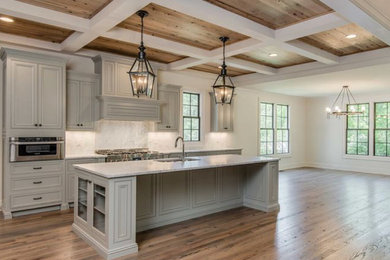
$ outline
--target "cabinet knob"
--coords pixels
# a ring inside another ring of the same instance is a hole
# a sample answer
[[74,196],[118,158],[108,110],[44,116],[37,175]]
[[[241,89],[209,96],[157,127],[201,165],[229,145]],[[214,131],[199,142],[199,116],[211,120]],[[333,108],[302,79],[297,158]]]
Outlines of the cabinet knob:
[[227,130],[229,128],[226,127],[223,129]]
[[77,124],[77,126],[80,126],[80,124]]
[[43,126],[41,125],[43,124],[39,124],[39,127]]
[[38,124],[34,124],[34,126],[38,127]]
[[80,126],[83,126],[83,124],[80,124]]

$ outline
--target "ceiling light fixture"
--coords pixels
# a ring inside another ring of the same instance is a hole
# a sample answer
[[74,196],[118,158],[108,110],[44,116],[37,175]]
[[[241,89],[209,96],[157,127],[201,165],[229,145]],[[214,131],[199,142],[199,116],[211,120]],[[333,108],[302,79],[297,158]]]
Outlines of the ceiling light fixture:
[[350,110],[348,106],[354,105],[357,103],[348,86],[343,86],[342,89],[333,103],[331,107],[327,107],[326,110],[329,119],[332,114],[338,118],[345,115],[346,116],[363,114],[364,110],[362,107],[362,111],[356,111],[355,107],[350,107]]
[[276,53],[272,53],[268,55],[271,57],[277,57],[279,55]]
[[215,81],[213,85],[213,88],[215,99],[216,104],[231,104],[234,92],[234,88],[235,88],[230,76],[228,76],[225,61],[225,47],[226,43],[229,39],[229,37],[219,37],[223,44],[223,62],[221,68],[222,68],[220,73]]
[[141,39],[138,56],[135,60],[133,64],[128,73],[130,78],[133,95],[138,97],[143,96],[152,97],[153,89],[154,82],[156,77],[150,64],[148,59],[146,57],[145,49],[143,39],[144,21],[143,23],[144,17],[148,16],[148,11],[141,10],[136,13],[141,19]]
[[351,39],[355,38],[358,36],[355,34],[350,34],[348,35],[344,38]]
[[10,23],[15,21],[13,19],[8,17],[2,16],[1,18],[0,16],[0,20],[6,22]]

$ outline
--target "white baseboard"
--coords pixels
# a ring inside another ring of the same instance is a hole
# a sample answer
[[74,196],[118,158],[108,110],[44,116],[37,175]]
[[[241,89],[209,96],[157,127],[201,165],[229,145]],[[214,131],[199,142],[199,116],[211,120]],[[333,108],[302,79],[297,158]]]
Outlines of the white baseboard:
[[318,168],[325,169],[335,170],[346,171],[350,171],[364,173],[376,174],[385,175],[390,175],[390,169],[376,168],[372,167],[350,166],[338,164],[319,163],[317,162],[308,162],[307,164],[306,162],[306,167]]
[[300,168],[306,167],[307,164],[303,162],[298,162],[300,163],[293,163],[282,165],[279,164],[279,170],[286,170]]

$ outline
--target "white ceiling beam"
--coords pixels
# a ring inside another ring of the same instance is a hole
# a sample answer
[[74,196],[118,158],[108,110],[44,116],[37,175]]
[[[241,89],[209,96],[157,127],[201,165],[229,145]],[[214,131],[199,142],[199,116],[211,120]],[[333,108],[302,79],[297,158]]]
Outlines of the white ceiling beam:
[[390,45],[390,31],[368,14],[360,8],[348,0],[319,0],[350,21],[358,25],[371,33],[379,39],[386,43],[386,44]]
[[61,45],[57,43],[54,43],[46,41],[30,38],[25,37],[11,34],[3,33],[0,32],[0,41],[2,42],[20,45],[27,46],[44,49],[59,51],[61,50]]
[[288,41],[311,35],[329,30],[346,25],[346,24],[351,23],[346,20],[336,13],[327,14],[301,22],[279,29],[275,30],[275,39],[282,41]]
[[[150,47],[164,51],[186,56],[188,56],[201,59],[207,57],[209,51],[203,49],[172,41],[146,34],[144,36],[144,40],[146,48]],[[125,42],[136,44],[140,44],[141,35],[139,32],[117,27],[115,27],[109,31],[102,34],[103,37],[105,37]]]
[[121,22],[135,13],[146,5],[151,2],[148,0],[114,0],[103,9],[90,20],[90,29],[82,33],[76,32],[67,38],[62,44],[62,49],[65,51],[75,52],[104,33],[111,29]]
[[282,43],[278,46],[282,48],[291,52],[293,52],[311,59],[327,64],[337,64],[339,61],[339,57],[335,55],[308,44],[305,43],[299,40],[293,40],[286,43]]
[[[298,44],[291,45],[275,38],[275,30],[271,29],[253,21],[226,10],[222,8],[204,1],[182,0],[153,0],[153,2],[166,7],[191,16],[242,34],[263,42],[269,45],[273,45],[289,51],[295,52],[303,56],[323,62],[327,64],[332,64],[337,63],[337,59],[335,57],[327,55],[328,53],[319,49],[314,47],[306,49],[307,45],[301,44],[305,49],[300,51]],[[310,53],[310,51],[314,51],[314,53]],[[323,56],[320,54],[327,54]]]
[[277,69],[267,66],[251,62],[236,58],[231,57],[226,59],[226,64],[233,67],[237,68],[251,71],[267,75],[273,75],[277,73]]
[[13,0],[0,0],[0,13],[11,16],[32,21],[50,25],[77,31],[83,32],[89,30],[89,20],[84,18],[79,17],[48,9],[20,2]]

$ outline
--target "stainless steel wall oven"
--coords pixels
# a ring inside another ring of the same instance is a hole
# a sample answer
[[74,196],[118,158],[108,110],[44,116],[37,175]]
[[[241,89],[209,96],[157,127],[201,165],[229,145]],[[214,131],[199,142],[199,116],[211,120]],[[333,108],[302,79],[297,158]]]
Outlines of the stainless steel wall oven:
[[64,159],[64,138],[60,137],[10,137],[10,162],[38,161],[49,160],[60,160]]

